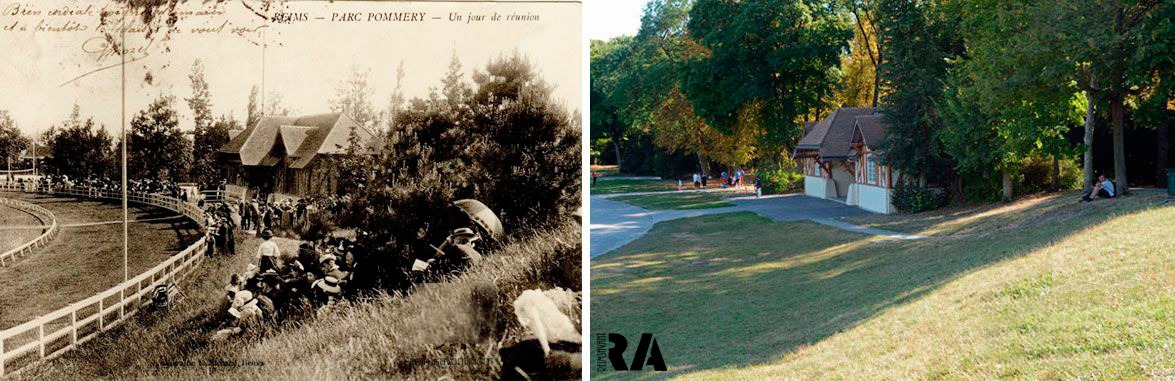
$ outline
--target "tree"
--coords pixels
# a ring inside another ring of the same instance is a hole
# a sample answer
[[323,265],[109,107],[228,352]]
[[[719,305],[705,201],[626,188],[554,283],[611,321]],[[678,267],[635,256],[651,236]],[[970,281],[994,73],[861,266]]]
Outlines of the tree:
[[621,105],[616,103],[624,101],[616,92],[621,73],[620,66],[633,42],[632,37],[622,36],[607,41],[593,40],[589,43],[591,56],[589,94],[591,104],[590,115],[590,138],[594,141],[599,140],[611,145],[617,158],[618,170],[622,172],[622,142],[627,136],[631,125],[621,120]]
[[132,131],[128,141],[128,175],[133,178],[178,181],[185,179],[192,161],[192,146],[178,126],[178,117],[173,106],[174,98],[169,96],[160,96],[145,109],[141,111],[132,119],[131,126]]
[[218,151],[230,141],[230,131],[241,128],[240,122],[227,115],[223,115],[210,126],[197,132],[193,142],[192,180],[198,183],[202,187],[207,189],[216,187],[223,178],[225,171],[224,165],[217,160]]
[[247,112],[247,117],[245,123],[245,128],[251,128],[257,124],[260,120],[263,112],[262,107],[258,102],[258,88],[255,84],[251,89],[248,101]]
[[185,99],[193,113],[193,119],[195,126],[195,130],[198,135],[202,129],[209,127],[212,123],[211,99],[209,90],[209,86],[204,77],[204,69],[201,59],[196,59],[192,66],[192,71],[189,75],[192,91],[192,96]]
[[50,154],[45,161],[46,172],[67,176],[74,179],[98,178],[112,176],[118,173],[116,166],[117,157],[114,151],[114,142],[112,136],[106,131],[104,126],[96,126],[92,118],[81,120],[80,109],[76,104],[70,117],[60,125],[51,126],[43,137]]
[[[1046,70],[1067,70],[1083,89],[1092,93],[1096,100],[1108,104],[1113,137],[1115,179],[1121,194],[1129,194],[1126,162],[1124,120],[1126,116],[1128,104],[1149,90],[1158,87],[1163,76],[1170,77],[1170,53],[1173,43],[1171,20],[1175,12],[1175,5],[1168,1],[1106,0],[1073,2],[1053,0],[1036,3],[1033,12],[1049,22],[1041,22],[1033,26],[1040,30],[1027,36],[1042,44],[1041,54],[1056,58],[1053,65],[1044,66]],[[1092,136],[1092,123],[1087,133]]]
[[188,76],[191,82],[192,96],[185,99],[192,111],[195,125],[193,144],[193,158],[190,176],[192,180],[204,187],[210,187],[220,180],[222,173],[222,167],[216,159],[219,151],[228,141],[228,124],[222,123],[213,124],[209,87],[204,77],[203,63],[198,59],[192,65],[192,73]]
[[[967,155],[976,155],[997,158],[988,169],[997,169],[1002,172],[1005,184],[1003,197],[1006,201],[1012,197],[1011,178],[1022,160],[1031,156],[1051,157],[1054,161],[1053,188],[1059,187],[1059,158],[1075,153],[1063,136],[1070,127],[1077,124],[1082,112],[1074,106],[1080,103],[1076,86],[1059,71],[1040,71],[1041,59],[1053,59],[1036,53],[1039,47],[1025,36],[1031,34],[1036,19],[1027,3],[978,0],[967,3],[956,13],[961,15],[960,31],[965,42],[966,52],[952,69],[953,107],[953,121],[956,138],[967,136],[965,128],[992,129],[995,141],[980,140],[968,143],[965,139],[953,142],[949,151],[958,164],[955,168],[974,172],[980,170]],[[968,126],[966,120],[981,115],[982,122]]]
[[[876,7],[874,2],[869,0],[847,0],[846,5],[853,17],[854,23],[857,27],[854,33],[853,50],[853,74],[859,73],[863,77],[857,77],[856,82],[866,78],[868,74],[872,74],[872,80],[867,82],[872,85],[872,90],[868,92],[871,96],[870,107],[878,107],[881,90],[881,83],[879,77],[879,68],[883,61],[876,26]],[[871,67],[864,66],[865,60],[859,57],[866,57]]]
[[[19,159],[19,155],[30,145],[31,140],[22,134],[17,126],[16,121],[12,119],[7,110],[0,110],[0,157],[3,157],[9,166],[14,159]],[[8,179],[12,179],[12,173],[8,172]]]
[[346,113],[360,126],[370,128],[376,121],[377,116],[370,100],[374,92],[369,85],[368,80],[370,70],[363,71],[357,66],[353,65],[350,70],[350,75],[345,79],[341,81],[336,89],[336,97],[330,100],[330,107],[332,111]]
[[720,0],[698,0],[689,13],[688,29],[692,38],[705,48],[706,53],[695,57],[687,64],[682,84],[684,92],[693,104],[695,112],[722,133],[730,133],[752,106],[763,128],[768,145],[790,148],[800,136],[802,118],[808,111],[822,106],[836,80],[834,71],[852,36],[850,21],[831,3],[814,2],[806,3],[782,0],[768,0],[752,2],[735,2]]
[[874,34],[865,34],[865,32],[873,30],[871,24],[857,16],[858,29],[854,29],[854,35],[849,53],[841,57],[839,82],[834,91],[832,107],[877,107],[878,94],[877,66],[878,58],[874,49],[876,43]]
[[285,104],[282,94],[271,90],[266,97],[266,103],[263,116],[288,116],[297,114],[297,110],[292,109]]
[[395,126],[393,124],[396,117],[399,113],[406,105],[407,100],[404,94],[402,84],[406,75],[404,66],[402,61],[397,65],[396,74],[396,81],[392,93],[390,94],[387,108],[383,117],[388,131],[394,130]]
[[914,2],[899,0],[879,0],[877,25],[882,57],[887,57],[879,69],[883,91],[887,91],[887,96],[882,103],[882,112],[889,126],[886,136],[879,145],[880,150],[885,151],[885,162],[904,176],[910,176],[918,180],[919,185],[925,186],[930,175],[942,176],[950,173],[951,166],[938,135],[943,122],[934,106],[941,101],[949,64],[948,59],[958,55],[957,39],[949,33],[957,27],[944,10],[929,2]]
[[558,222],[560,216],[578,206],[580,186],[580,129],[572,122],[570,113],[550,99],[551,90],[527,60],[516,53],[492,61],[473,76],[474,86],[454,75],[447,75],[441,79],[453,96],[442,96],[436,89],[427,97],[414,99],[396,117],[396,131],[389,133],[377,155],[363,156],[362,186],[351,193],[351,213],[344,225],[362,231],[360,245],[364,246],[363,270],[355,273],[357,283],[396,289],[408,286],[406,271],[414,259],[431,254],[429,245],[444,237],[452,227],[451,202],[463,198],[477,198],[495,211],[512,234],[524,234]]
[[696,105],[683,90],[683,83],[688,77],[683,74],[693,60],[706,58],[707,50],[693,38],[688,27],[694,2],[687,0],[660,0],[647,3],[640,28],[636,38],[623,38],[599,45],[597,60],[602,73],[600,80],[594,84],[597,98],[608,97],[599,113],[593,107],[604,133],[617,149],[618,158],[620,144],[631,136],[652,136],[651,142],[671,154],[679,152],[696,155],[702,172],[709,173],[711,160],[736,168],[745,165],[753,158],[763,134],[758,117],[759,105],[745,106],[736,123],[725,130],[716,128],[696,112]]

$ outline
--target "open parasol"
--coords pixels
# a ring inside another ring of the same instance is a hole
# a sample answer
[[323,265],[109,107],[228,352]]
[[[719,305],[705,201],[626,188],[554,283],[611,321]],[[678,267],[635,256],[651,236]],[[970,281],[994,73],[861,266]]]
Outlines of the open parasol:
[[496,240],[501,240],[504,236],[504,229],[501,222],[494,212],[481,202],[473,199],[464,199],[453,202],[453,204],[460,209],[487,232]]

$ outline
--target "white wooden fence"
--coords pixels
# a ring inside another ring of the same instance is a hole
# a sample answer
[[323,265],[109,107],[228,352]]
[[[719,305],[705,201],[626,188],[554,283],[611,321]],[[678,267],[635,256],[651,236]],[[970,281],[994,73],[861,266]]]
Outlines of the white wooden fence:
[[42,219],[42,223],[48,223],[47,228],[36,238],[17,247],[0,254],[0,267],[4,267],[8,264],[15,263],[21,257],[29,254],[49,243],[55,237],[59,230],[58,222],[54,213],[40,206],[22,201],[5,198],[0,198],[0,204],[8,206],[31,213]]
[[[205,239],[202,238],[162,263],[133,278],[93,296],[27,322],[0,332],[0,377],[20,370],[34,363],[56,357],[95,337],[102,332],[117,326],[138,311],[150,297],[155,287],[180,280],[190,272],[204,259]],[[162,207],[182,214],[194,220],[203,227],[203,212],[195,206],[174,198],[159,195],[129,194],[128,201]],[[81,197],[121,200],[121,193],[69,188],[55,188],[45,193]],[[11,190],[5,185],[1,189]]]

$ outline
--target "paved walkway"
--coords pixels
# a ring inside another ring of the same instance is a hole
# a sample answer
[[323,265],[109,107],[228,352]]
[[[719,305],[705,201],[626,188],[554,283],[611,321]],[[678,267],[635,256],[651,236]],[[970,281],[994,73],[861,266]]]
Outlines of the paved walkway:
[[[843,230],[895,239],[920,239],[925,237],[851,225],[838,218],[872,214],[865,210],[836,202],[797,194],[765,196],[760,198],[749,196],[727,198],[736,205],[732,207],[692,210],[649,210],[609,199],[627,193],[591,196],[590,254],[593,258],[613,250],[644,235],[655,223],[670,220],[719,213],[750,211],[776,221],[786,221],[807,220]],[[645,192],[644,194],[667,192]]]

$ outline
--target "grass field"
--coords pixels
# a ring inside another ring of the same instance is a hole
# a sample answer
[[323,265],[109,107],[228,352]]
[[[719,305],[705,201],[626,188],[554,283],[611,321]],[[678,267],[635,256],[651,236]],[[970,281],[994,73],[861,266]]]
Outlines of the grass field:
[[601,176],[610,176],[619,175],[618,166],[614,165],[590,165],[590,171],[598,173]]
[[44,229],[29,228],[30,226],[47,225],[49,222],[44,222],[36,216],[28,212],[8,206],[4,206],[0,205],[0,252],[5,252],[20,246],[40,236]]
[[[58,235],[50,244],[6,267],[0,268],[0,329],[11,327],[93,295],[123,281],[122,224],[106,224],[90,226],[63,227]],[[130,224],[128,259],[130,275],[134,276],[156,265],[198,239],[199,231],[194,223],[186,219],[178,218],[165,220]],[[37,204],[54,212],[60,224],[71,224],[117,220],[122,218],[121,205],[114,203],[30,194],[18,194],[4,193],[4,197],[17,198]],[[160,208],[133,205],[129,210],[131,219],[146,219],[173,216],[177,214]]]
[[623,202],[646,209],[655,210],[679,210],[702,209],[717,208],[734,206],[735,205],[711,193],[699,192],[681,192],[677,193],[618,196],[611,199],[613,200]]
[[[450,282],[421,285],[408,295],[377,295],[324,314],[223,341],[209,341],[215,329],[224,286],[231,272],[242,272],[260,241],[255,238],[238,234],[240,255],[232,257],[217,257],[205,262],[183,286],[188,298],[165,315],[144,314],[47,364],[38,365],[23,374],[31,379],[99,379],[118,378],[207,379],[371,379],[375,378],[464,379],[496,379],[501,364],[496,349],[517,342],[520,332],[510,303],[523,289],[561,287],[580,290],[580,225],[567,225],[506,246],[476,268]],[[243,366],[165,366],[178,361],[188,364],[219,363],[248,364]],[[280,238],[281,250],[295,250],[297,242]],[[579,304],[568,312],[579,326]]]
[[676,182],[668,180],[650,179],[628,179],[624,178],[616,179],[602,177],[597,180],[596,184],[590,187],[590,193],[595,195],[638,192],[663,191],[672,190],[676,190]]
[[1175,377],[1175,226],[1175,206],[1167,206],[1162,195],[1152,193],[1100,203],[1074,204],[1069,195],[1031,199],[1007,206],[975,207],[922,215],[873,217],[875,224],[917,232],[957,233],[948,237],[915,241],[879,240],[806,222],[773,222],[749,213],[725,213],[657,224],[648,235],[592,262],[592,332],[618,332],[634,338],[643,331],[655,334],[670,374],[612,372],[592,374],[605,379],[668,376],[693,379],[974,379],[1012,378],[1161,379]]

